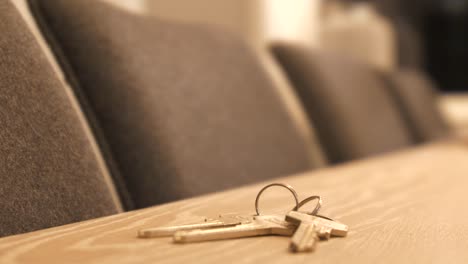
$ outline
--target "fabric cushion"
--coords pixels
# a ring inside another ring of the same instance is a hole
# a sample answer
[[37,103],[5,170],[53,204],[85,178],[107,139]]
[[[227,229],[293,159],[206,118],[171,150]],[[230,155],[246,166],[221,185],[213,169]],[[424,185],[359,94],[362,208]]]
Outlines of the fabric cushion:
[[76,84],[74,89],[81,89],[88,98],[103,128],[115,157],[126,180],[137,207],[147,206],[303,171],[314,168],[314,158],[310,153],[270,80],[244,43],[227,33],[198,26],[166,23],[154,18],[136,16],[95,0],[53,0],[49,1],[30,1],[43,22],[43,29],[52,33],[61,50],[56,47],[56,53],[61,55],[62,63],[68,62],[73,72],[67,71],[69,78],[77,77],[80,88]]
[[[124,181],[109,149],[109,147],[104,139],[104,136],[93,112],[88,110],[89,108],[85,107],[81,107],[79,112],[85,115],[86,123],[92,130],[93,138],[98,138],[101,140],[93,140],[94,145],[99,143],[100,160],[110,173],[111,174],[113,183],[120,198],[122,205],[126,210],[130,210],[134,209],[133,202],[129,194]],[[28,1],[26,0],[11,0],[10,2],[16,7],[27,24],[29,29],[34,35],[36,40],[41,47],[44,54],[53,68],[57,75],[57,76],[65,87],[67,91],[71,92],[71,89],[68,87],[63,71],[55,57],[50,47],[38,27],[38,24],[29,8]],[[79,97],[82,105],[87,105],[88,103],[81,93],[76,93],[71,98]],[[105,155],[105,159],[101,158]],[[76,100],[74,100],[74,101],[76,105]]]
[[330,161],[335,162],[340,162],[394,150],[412,144],[410,134],[400,114],[394,101],[386,88],[383,79],[366,64],[363,64],[346,57],[329,53],[315,53],[306,48],[287,44],[274,44],[273,52],[285,69],[296,89],[298,94],[307,110],[310,118],[315,125],[317,132]]
[[405,68],[389,76],[390,88],[400,106],[402,113],[407,120],[407,124],[411,129],[414,139],[418,142],[424,142],[432,140],[436,140],[444,137],[449,134],[449,127],[438,108],[437,101],[438,90],[428,78],[421,72],[413,69]]
[[109,185],[109,176],[98,160],[98,156],[70,98],[68,93],[58,80],[55,74],[34,38],[17,11],[9,1],[0,1],[0,184],[0,207],[2,211],[0,219],[0,236],[16,234],[112,214],[119,212],[120,206],[114,196],[113,187]]

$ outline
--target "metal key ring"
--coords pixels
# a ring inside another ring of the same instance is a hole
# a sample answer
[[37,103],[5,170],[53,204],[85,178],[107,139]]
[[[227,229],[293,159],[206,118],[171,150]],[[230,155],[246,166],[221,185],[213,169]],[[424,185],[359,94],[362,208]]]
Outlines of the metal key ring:
[[322,215],[318,215],[318,214],[314,216],[319,217],[327,220],[334,221],[336,220],[333,219]]
[[296,192],[293,188],[293,187],[287,184],[279,183],[272,183],[274,184],[270,184],[262,188],[257,195],[256,199],[255,200],[255,209],[258,216],[260,215],[259,206],[258,208],[259,199],[262,193],[267,189],[271,187],[276,186],[283,187],[287,189],[291,192],[294,197],[296,205],[295,209],[296,208],[300,208],[301,206],[300,207],[298,196]]
[[300,209],[303,206],[309,202],[313,200],[318,200],[317,204],[314,210],[310,213],[308,214],[313,215],[317,215],[317,214],[321,208],[322,204],[322,200],[321,196],[311,196],[303,200],[292,209],[292,211],[296,211]]

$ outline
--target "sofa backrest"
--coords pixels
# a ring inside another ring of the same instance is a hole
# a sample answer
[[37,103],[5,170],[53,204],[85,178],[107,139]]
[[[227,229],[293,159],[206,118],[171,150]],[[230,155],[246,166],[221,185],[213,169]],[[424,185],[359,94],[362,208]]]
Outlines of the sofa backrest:
[[438,105],[438,90],[432,81],[422,72],[416,69],[404,68],[386,76],[389,82],[389,88],[398,104],[402,114],[405,118],[415,141],[419,143],[440,139],[446,137],[450,134],[450,129],[443,117],[440,109]]
[[100,124],[137,207],[143,207],[254,182],[305,171],[318,167],[319,161],[294,123],[279,92],[250,49],[235,36],[222,31],[201,26],[170,23],[153,18],[139,16],[116,9],[100,1],[88,0],[67,0],[37,1],[31,0],[31,6],[52,45],[76,91],[85,95]]
[[277,43],[273,46],[272,51],[288,75],[304,105],[315,128],[330,162],[341,162],[395,150],[413,144],[410,132],[403,119],[396,104],[387,88],[384,79],[368,65],[339,54],[320,52],[314,52],[307,48],[290,44]]
[[102,158],[72,94],[60,81],[22,18],[10,1],[0,1],[0,184],[0,207],[2,211],[0,219],[0,236],[16,234],[117,213],[121,211],[121,204]]

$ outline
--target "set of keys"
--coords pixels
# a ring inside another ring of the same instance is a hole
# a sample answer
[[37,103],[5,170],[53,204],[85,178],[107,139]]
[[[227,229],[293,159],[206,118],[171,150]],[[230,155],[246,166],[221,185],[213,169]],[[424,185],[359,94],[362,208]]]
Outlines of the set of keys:
[[[346,237],[348,230],[348,226],[323,216],[317,214],[321,207],[322,201],[320,196],[312,196],[304,200],[299,203],[298,196],[292,187],[288,185],[279,183],[276,183],[265,186],[258,194],[255,203],[257,215],[240,215],[234,214],[222,215],[214,219],[207,219],[200,223],[176,226],[152,228],[140,230],[137,237],[144,238],[173,237],[174,243],[188,243],[239,238],[271,235],[286,236],[291,237],[290,248],[291,252],[307,252],[315,250],[318,240],[327,240],[331,237]],[[260,214],[258,206],[259,199],[264,190],[273,186],[279,186],[284,187],[291,191],[296,201],[296,206],[286,214],[282,214],[264,215]],[[311,213],[297,211],[304,205],[313,200],[318,200],[317,205]]]

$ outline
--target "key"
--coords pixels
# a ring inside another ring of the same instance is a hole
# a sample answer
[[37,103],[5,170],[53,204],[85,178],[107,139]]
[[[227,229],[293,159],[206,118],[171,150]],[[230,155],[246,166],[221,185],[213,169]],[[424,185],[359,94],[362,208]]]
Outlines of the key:
[[242,224],[246,224],[250,221],[249,217],[232,214],[233,215],[224,215],[220,216],[216,219],[205,219],[205,222],[190,224],[182,225],[165,227],[151,228],[139,230],[138,235],[139,238],[152,238],[173,236],[177,231],[189,230],[200,229],[217,228],[230,227]]
[[290,211],[286,216],[286,221],[299,225],[303,222],[310,223],[314,224],[319,238],[327,240],[332,236],[343,237],[347,235],[348,230],[348,226],[346,225],[321,216],[316,216],[303,213],[295,211]]
[[290,245],[290,250],[294,252],[303,252],[314,251],[317,243],[319,239],[317,232],[316,226],[314,223],[310,223],[302,220],[292,237]]
[[297,224],[285,221],[285,215],[262,215],[258,216],[251,216],[250,221],[249,222],[229,227],[202,229],[187,231],[177,231],[174,235],[174,243],[186,243],[219,240],[249,237],[269,235],[291,236],[297,228]]
[[288,221],[299,225],[291,240],[290,249],[294,252],[301,252],[314,251],[319,238],[328,240],[331,235],[336,236],[346,236],[348,229],[346,225],[340,223],[324,217],[311,215],[295,211],[292,211],[287,214],[286,219]]

